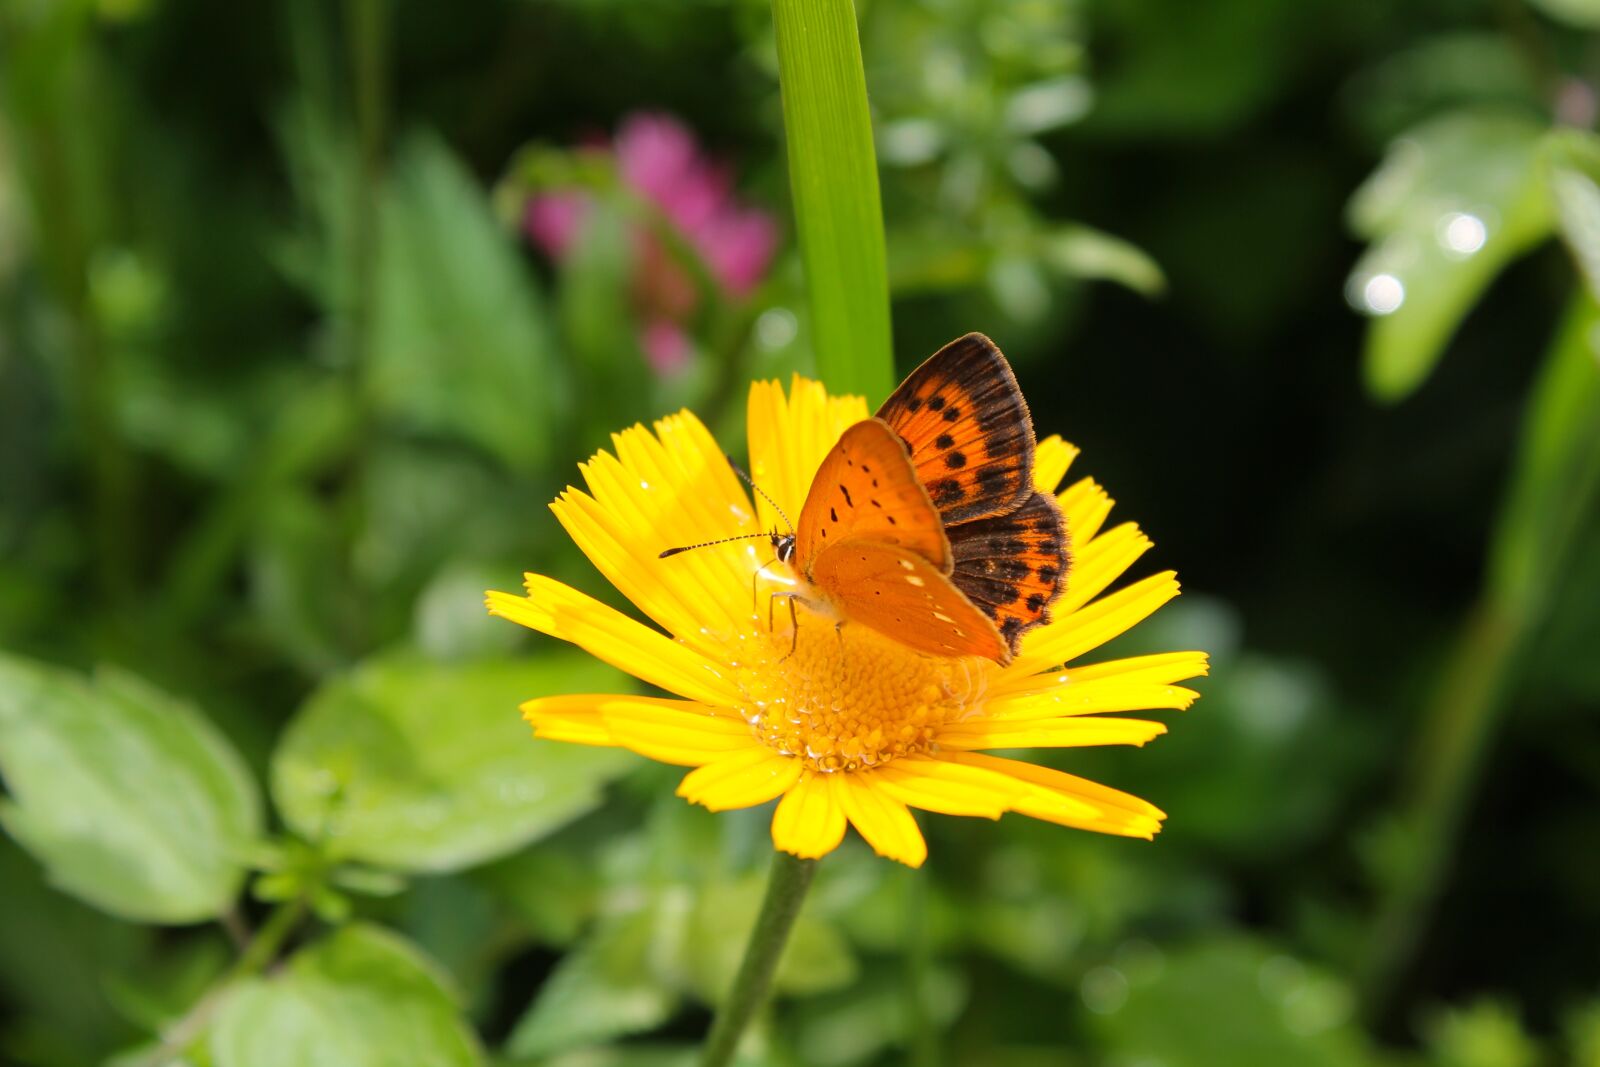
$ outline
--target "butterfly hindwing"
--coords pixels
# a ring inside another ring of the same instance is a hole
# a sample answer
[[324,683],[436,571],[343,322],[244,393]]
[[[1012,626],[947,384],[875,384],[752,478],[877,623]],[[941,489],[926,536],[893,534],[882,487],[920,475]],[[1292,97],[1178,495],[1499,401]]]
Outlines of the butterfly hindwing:
[[840,605],[847,619],[885,633],[919,652],[936,656],[980,656],[1006,663],[1011,653],[996,627],[947,577],[921,556],[902,547],[857,539],[827,546],[814,561],[811,581],[832,601]]
[[1070,560],[1066,530],[1061,510],[1050,495],[1035,491],[1021,507],[1007,514],[963,523],[947,528],[954,564],[951,581],[994,623],[1013,654],[1017,651],[1023,633],[1049,620],[1049,607],[1063,589]]
[[917,474],[946,525],[1007,512],[1023,504],[1030,492],[1035,443],[1030,414],[1010,367],[998,348],[985,336],[973,332],[944,346],[911,374],[879,409],[878,416],[905,441]]
[[899,438],[879,419],[867,419],[850,426],[820,464],[803,507],[796,532],[796,561],[802,572],[812,580],[811,565],[825,549],[847,539],[856,538],[902,547],[930,562],[937,571],[947,574],[951,560],[940,517],[916,476],[907,453]]

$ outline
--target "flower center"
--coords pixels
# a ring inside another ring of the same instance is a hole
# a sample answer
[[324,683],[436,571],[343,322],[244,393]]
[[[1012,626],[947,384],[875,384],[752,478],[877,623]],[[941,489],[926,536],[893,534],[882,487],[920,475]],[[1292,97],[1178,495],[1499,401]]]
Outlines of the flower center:
[[800,609],[797,638],[784,619],[768,634],[763,618],[759,630],[740,642],[743,657],[734,670],[746,699],[739,709],[763,742],[780,753],[803,759],[814,769],[825,772],[854,770],[882,765],[898,757],[928,750],[942,725],[969,717],[979,710],[987,676],[987,661],[970,658],[939,658],[922,655],[864,625],[846,622],[839,627],[831,616]]

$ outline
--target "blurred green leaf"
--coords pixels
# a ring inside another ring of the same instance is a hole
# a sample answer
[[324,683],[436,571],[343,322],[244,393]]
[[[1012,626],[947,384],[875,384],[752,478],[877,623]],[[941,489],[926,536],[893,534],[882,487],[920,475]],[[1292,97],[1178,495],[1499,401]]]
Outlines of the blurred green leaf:
[[376,927],[356,923],[297,953],[278,976],[250,981],[233,990],[220,1011],[208,1040],[217,1067],[387,1067],[402,1064],[425,1064],[429,1067],[469,1067],[483,1063],[483,1055],[435,966],[406,941]]
[[1600,0],[1530,0],[1531,3],[1553,18],[1584,29],[1600,29]]
[[1562,238],[1566,243],[1592,296],[1600,300],[1600,184],[1600,139],[1591,133],[1572,130],[1557,130],[1548,137],[1545,147],[1549,170],[1549,180]]
[[1490,549],[1488,588],[1499,606],[1517,617],[1538,618],[1547,597],[1557,590],[1559,576],[1582,523],[1593,514],[1595,494],[1600,488],[1600,305],[1586,293],[1575,298],[1567,318],[1554,341],[1528,403],[1516,464]]
[[600,880],[592,858],[561,846],[558,841],[540,843],[473,872],[472,877],[498,895],[527,926],[534,938],[548,944],[564,946],[574,941],[593,914],[599,898]]
[[1059,227],[1043,236],[1043,254],[1046,261],[1069,277],[1114,281],[1146,296],[1157,296],[1165,291],[1166,281],[1160,266],[1145,252],[1130,242],[1085,225],[1072,224]]
[[914,1019],[907,987],[908,976],[902,963],[872,967],[861,982],[849,988],[796,1005],[792,1030],[794,1045],[802,1063],[839,1065],[869,1062],[896,1045],[903,1047],[914,1044],[919,1028],[933,1027],[940,1030],[953,1021],[968,1001],[969,982],[956,968],[936,967],[924,977],[922,1016]]
[[1439,1067],[1533,1067],[1543,1059],[1539,1047],[1523,1026],[1515,1011],[1504,1003],[1484,999],[1467,1007],[1436,1011],[1426,1022],[1423,1028],[1433,1060]]
[[518,470],[529,470],[547,455],[552,424],[562,411],[563,384],[549,350],[542,309],[519,254],[489,208],[485,191],[439,140],[418,136],[406,142],[397,155],[384,208],[371,358],[365,377],[379,412],[412,429],[473,441]]
[[107,668],[91,679],[16,657],[0,656],[0,768],[12,798],[0,808],[0,820],[17,840],[42,861],[55,885],[114,915],[142,922],[191,923],[214,917],[230,906],[244,876],[242,857],[261,826],[258,792],[242,760],[209,722],[196,711],[128,673]]
[[1357,191],[1350,204],[1350,222],[1358,234],[1373,243],[1355,266],[1348,283],[1348,298],[1357,309],[1373,315],[1365,349],[1365,373],[1369,390],[1382,400],[1399,400],[1427,378],[1457,327],[1491,281],[1508,262],[1548,236],[1554,221],[1539,159],[1544,127],[1516,113],[1479,110],[1459,112],[1431,121],[1397,140],[1376,172]]
[[257,513],[247,565],[250,606],[249,619],[287,660],[315,678],[335,671],[345,662],[350,610],[347,594],[338,524],[329,503],[301,485],[288,485],[266,499]]
[[597,442],[623,422],[652,417],[645,404],[653,374],[640,347],[638,318],[633,309],[635,232],[615,200],[604,200],[588,212],[568,256],[561,262],[557,312],[568,354],[587,391],[607,396],[608,403],[592,407],[593,417],[584,431]]
[[1572,1067],[1600,1067],[1600,1000],[1593,1000],[1568,1013],[1565,1029],[1567,1034]]
[[1350,1023],[1354,1004],[1348,990],[1330,977],[1318,973],[1292,957],[1240,938],[1194,945],[1146,962],[1135,971],[1118,961],[1090,969],[1081,982],[1082,998],[1098,1029],[1126,1062],[1152,1061],[1180,1067],[1360,1067],[1370,1062],[1358,1030]]
[[[702,1002],[717,1003],[725,996],[737,972],[749,932],[754,926],[765,890],[766,876],[752,875],[733,881],[715,881],[697,887],[681,953],[674,956],[687,968],[686,979]],[[773,987],[779,993],[804,996],[846,986],[856,978],[856,960],[837,928],[819,917],[814,906],[803,911],[794,926],[775,975]]]
[[646,908],[605,921],[594,933],[560,961],[528,1012],[520,1019],[507,1043],[507,1051],[516,1056],[542,1056],[653,1029],[669,1019],[679,1004],[679,995],[661,982],[648,964],[659,919],[655,908]]
[[119,922],[47,887],[39,867],[18,847],[0,837],[0,886],[4,887],[4,906],[0,908],[0,994],[15,1013],[15,1022],[0,1043],[0,1057],[29,1045],[37,1049],[37,1062],[67,1064],[89,1063],[131,1037],[133,1031],[117,1013],[105,981],[107,974],[136,974],[148,961],[154,931]]
[[603,786],[626,767],[631,758],[621,751],[554,744],[533,739],[516,710],[521,701],[555,692],[618,691],[626,687],[619,675],[588,657],[553,654],[534,660],[436,664],[406,653],[373,659],[320,687],[297,713],[273,757],[272,790],[287,823],[306,839],[321,842],[331,855],[408,871],[449,871],[481,863],[527,844],[598,804]]
[[851,0],[773,0],[790,183],[811,315],[810,325],[819,376],[835,393],[863,393],[873,405],[885,398],[894,384],[883,218],[873,140],[854,6]]

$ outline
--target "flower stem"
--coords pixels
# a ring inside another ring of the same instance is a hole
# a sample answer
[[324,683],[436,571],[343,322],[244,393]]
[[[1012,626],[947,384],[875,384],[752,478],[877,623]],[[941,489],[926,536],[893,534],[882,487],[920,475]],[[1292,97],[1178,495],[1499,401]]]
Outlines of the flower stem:
[[716,1014],[702,1053],[701,1067],[727,1067],[749,1022],[764,1003],[782,953],[815,873],[817,861],[801,859],[784,852],[776,852],[764,900],[731,990]]

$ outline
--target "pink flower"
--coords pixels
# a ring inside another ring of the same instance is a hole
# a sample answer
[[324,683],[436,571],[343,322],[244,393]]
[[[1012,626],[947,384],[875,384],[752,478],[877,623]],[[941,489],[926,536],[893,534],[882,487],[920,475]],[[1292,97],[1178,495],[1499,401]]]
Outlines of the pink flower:
[[[731,296],[746,297],[762,279],[777,248],[777,227],[773,217],[734,198],[729,171],[705,156],[691,131],[672,116],[656,113],[637,113],[624,119],[609,149],[623,184],[654,205],[701,257],[713,279]],[[686,368],[693,345],[683,327],[698,306],[698,295],[692,281],[653,236],[643,231],[637,234],[633,289],[641,318],[639,341],[654,369],[663,375]],[[563,259],[577,238],[592,204],[587,193],[574,190],[560,190],[535,197],[527,205],[524,226],[534,244],[554,259]]]

